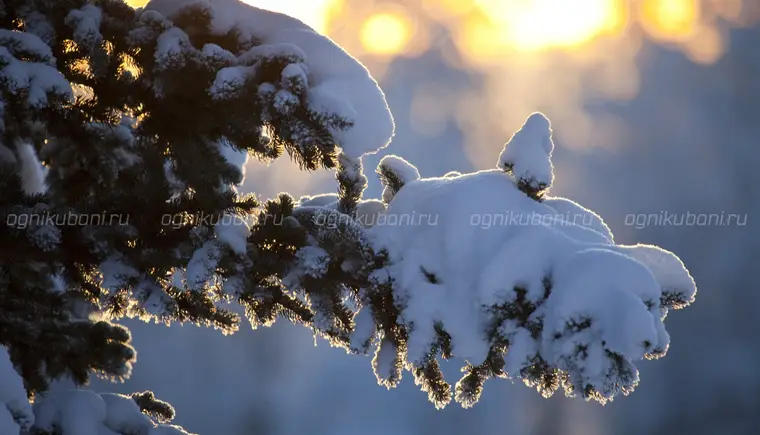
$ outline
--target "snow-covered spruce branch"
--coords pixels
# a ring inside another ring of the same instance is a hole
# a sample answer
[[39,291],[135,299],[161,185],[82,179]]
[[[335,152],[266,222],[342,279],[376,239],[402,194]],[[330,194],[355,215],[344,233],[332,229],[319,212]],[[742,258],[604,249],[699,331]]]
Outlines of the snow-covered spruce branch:
[[692,303],[697,288],[678,257],[657,247],[646,245],[624,246],[615,244],[611,232],[599,216],[572,201],[546,195],[553,181],[550,158],[553,148],[549,121],[541,114],[533,114],[507,144],[494,170],[424,179],[411,164],[395,156],[384,157],[377,170],[385,186],[383,197],[388,206],[376,200],[360,201],[350,219],[340,211],[341,196],[304,198],[295,212],[310,234],[310,246],[300,249],[295,271],[301,278],[298,287],[306,296],[338,279],[360,307],[351,330],[349,349],[362,353],[375,348],[374,368],[379,381],[389,387],[396,386],[405,368],[439,408],[450,402],[452,393],[441,372],[438,357],[466,359],[465,374],[455,387],[455,399],[465,407],[476,403],[488,377],[520,379],[547,397],[562,386],[567,396],[579,396],[605,403],[619,394],[629,394],[640,381],[633,361],[663,357],[670,343],[663,322],[669,311]]
[[[381,384],[393,387],[407,368],[438,407],[450,401],[452,393],[439,368],[438,357],[466,359],[466,376],[457,384],[456,399],[466,406],[475,402],[487,377],[520,377],[547,395],[558,388],[603,401],[630,390],[638,382],[633,360],[664,355],[669,341],[661,322],[669,310],[687,305],[695,295],[694,282],[673,254],[650,246],[618,247],[600,217],[568,200],[546,196],[552,181],[550,125],[542,115],[533,115],[509,143],[495,170],[423,180],[414,166],[395,156],[384,157],[377,171],[385,188],[381,199],[365,199],[360,155],[385,147],[393,134],[393,121],[380,88],[361,64],[328,39],[293,18],[260,10],[234,0],[156,0],[136,11],[119,0],[5,0],[2,4],[0,39],[0,218],[0,404],[0,434],[185,433],[169,424],[174,410],[148,393],[130,396],[100,395],[84,391],[47,392],[51,380],[66,377],[83,386],[91,374],[118,380],[128,377],[136,356],[127,329],[108,322],[129,316],[160,322],[194,322],[234,333],[241,319],[223,305],[240,303],[253,327],[269,325],[279,317],[305,325],[334,344],[356,353],[376,353],[372,362]],[[286,194],[265,202],[237,192],[248,156],[271,161],[286,152],[305,169],[336,168],[339,193],[295,200]],[[582,215],[582,225],[562,217]]]

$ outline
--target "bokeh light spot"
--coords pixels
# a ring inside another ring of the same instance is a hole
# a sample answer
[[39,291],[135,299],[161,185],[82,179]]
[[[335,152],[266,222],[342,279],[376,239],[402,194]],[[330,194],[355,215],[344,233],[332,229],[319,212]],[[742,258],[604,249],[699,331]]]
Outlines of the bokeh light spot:
[[682,41],[691,37],[699,27],[701,13],[699,0],[643,0],[640,5],[640,13],[643,26],[654,38],[670,41]]
[[365,49],[371,53],[383,55],[392,55],[402,53],[410,42],[412,35],[412,25],[411,20],[400,13],[394,12],[381,12],[370,16],[364,23],[361,29],[360,36],[361,43]]

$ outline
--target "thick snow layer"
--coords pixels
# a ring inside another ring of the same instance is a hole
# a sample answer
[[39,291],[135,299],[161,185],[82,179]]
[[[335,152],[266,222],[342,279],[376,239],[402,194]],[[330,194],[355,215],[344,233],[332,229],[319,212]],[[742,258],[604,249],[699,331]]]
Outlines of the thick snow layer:
[[[368,228],[378,224],[383,224],[383,218],[386,205],[381,200],[373,199],[359,201],[354,212],[350,217],[363,227]],[[339,196],[336,194],[323,194],[312,196],[305,196],[300,198],[297,207],[322,207],[331,210],[337,210],[339,203]]]
[[[500,329],[513,345],[505,358],[510,375],[518,376],[537,352],[549,363],[569,372],[574,383],[593,386],[604,395],[614,395],[618,367],[610,355],[620,355],[626,370],[631,360],[664,353],[669,339],[662,323],[660,300],[663,293],[673,289],[690,300],[696,290],[692,279],[680,261],[671,253],[655,247],[628,247],[614,245],[612,235],[598,216],[571,201],[555,199],[548,204],[536,201],[520,190],[514,176],[499,170],[489,170],[466,175],[414,180],[406,184],[390,202],[385,214],[397,216],[397,222],[404,222],[401,216],[415,216],[404,225],[376,226],[369,230],[377,248],[387,248],[392,264],[388,268],[398,300],[403,301],[402,320],[411,327],[408,345],[408,363],[420,362],[436,338],[434,325],[439,321],[451,336],[454,354],[476,364],[485,359],[489,348],[485,327],[491,315],[483,308],[517,301],[518,297],[539,307],[531,321],[543,320],[544,328],[541,337],[534,339],[525,327],[514,322],[505,322]],[[567,211],[594,218],[585,222],[564,220]],[[626,379],[634,379],[638,374],[633,372]]]
[[40,399],[35,403],[34,408],[37,420],[33,427],[46,432],[70,435],[188,435],[181,427],[169,425],[155,425],[139,408],[132,398],[117,394],[105,393],[99,394],[93,391],[72,389],[53,393]]
[[[55,67],[49,64],[55,60],[51,56],[47,57],[51,49],[43,50],[39,45],[46,45],[38,38],[30,33],[0,30],[0,62],[3,66],[0,70],[0,82],[12,94],[18,94],[25,90],[28,103],[34,107],[44,107],[48,102],[48,94],[54,94],[63,98],[72,98],[73,94],[70,84],[65,78]],[[40,62],[22,61],[15,56],[16,52],[25,53],[32,53],[40,57],[44,56]]]
[[590,210],[571,200],[560,197],[547,197],[543,199],[543,203],[556,211],[560,218],[564,220],[593,230],[605,236],[611,242],[615,241],[610,229],[598,214]]
[[4,29],[0,29],[0,46],[4,46],[11,52],[15,54],[20,53],[25,53],[34,56],[35,60],[51,66],[55,66],[55,60],[50,46],[37,36],[31,33],[15,31]]
[[[353,127],[343,132],[333,132],[338,143],[346,154],[355,157],[374,152],[386,146],[394,134],[394,123],[383,92],[364,66],[329,38],[319,34],[301,21],[289,16],[257,8],[236,0],[205,0],[213,10],[212,28],[215,32],[224,33],[236,27],[246,36],[255,37],[268,47],[277,44],[289,44],[297,46],[303,53],[311,87],[308,97],[312,107],[332,110],[353,120]],[[182,7],[198,2],[195,0],[153,0],[144,8],[149,11],[157,11],[169,18]],[[174,34],[164,36],[159,52],[164,56],[171,55],[183,42],[184,37]]]

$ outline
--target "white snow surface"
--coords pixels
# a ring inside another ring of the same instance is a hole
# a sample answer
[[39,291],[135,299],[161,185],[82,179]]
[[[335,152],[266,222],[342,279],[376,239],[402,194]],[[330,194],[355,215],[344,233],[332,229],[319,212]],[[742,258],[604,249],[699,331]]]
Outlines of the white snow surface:
[[[375,199],[366,199],[358,202],[356,209],[351,218],[353,219],[363,227],[368,228],[382,222],[381,216],[384,216],[386,206],[382,201]],[[339,196],[336,194],[321,194],[313,196],[304,196],[300,198],[297,204],[297,208],[308,207],[322,207],[331,210],[338,210]]]
[[[489,170],[469,174],[439,178],[425,178],[408,182],[388,204],[386,215],[431,216],[403,225],[374,227],[368,230],[376,249],[387,248],[392,263],[388,268],[398,300],[403,302],[402,318],[407,325],[412,325],[408,345],[408,363],[420,362],[435,339],[435,323],[440,321],[451,336],[454,354],[475,364],[485,361],[489,347],[485,327],[490,315],[483,308],[499,304],[516,302],[516,287],[525,290],[525,299],[540,306],[531,320],[543,318],[544,328],[540,338],[534,339],[523,325],[506,321],[500,329],[513,345],[505,358],[510,375],[517,377],[537,353],[550,363],[570,372],[573,379],[608,392],[613,363],[607,352],[618,354],[628,363],[667,349],[669,338],[662,323],[660,298],[664,291],[678,292],[691,301],[696,290],[693,279],[674,254],[651,245],[621,246],[613,244],[612,234],[598,215],[568,200],[555,198],[547,204],[533,200],[518,188],[515,177],[500,170]],[[559,210],[591,215],[591,224],[564,220]],[[590,328],[573,329],[572,322],[590,321]],[[551,292],[546,300],[544,279],[551,281]],[[497,216],[503,217],[500,225],[481,225],[486,220],[497,223]],[[579,357],[578,346],[586,346],[587,357]]]
[[[353,157],[375,152],[388,144],[394,134],[395,126],[383,92],[364,66],[329,38],[318,33],[298,19],[282,14],[254,7],[236,0],[204,0],[213,11],[212,27],[215,32],[224,33],[237,27],[245,37],[252,36],[261,41],[265,47],[277,44],[295,45],[304,55],[310,88],[308,98],[312,109],[336,111],[342,116],[352,119],[353,127],[345,131],[334,131],[333,135],[344,152]],[[145,11],[156,11],[169,18],[183,7],[198,2],[194,0],[153,0],[145,6]],[[171,34],[162,41],[162,55],[169,55],[184,42],[179,35]]]
[[[402,184],[405,184],[411,181],[417,180],[420,178],[420,174],[417,168],[401,157],[394,155],[387,155],[381,159],[378,165],[378,170],[382,168],[393,173],[401,180]],[[393,192],[390,186],[384,186],[384,189],[382,193],[382,198],[385,203],[389,202],[393,196]]]
[[[41,45],[46,45],[41,39],[29,33],[4,30],[0,30],[0,62],[5,65],[0,70],[0,82],[12,94],[17,94],[23,91],[27,91],[27,102],[33,107],[44,107],[48,102],[48,95],[53,94],[65,98],[72,98],[73,94],[70,84],[60,72],[52,65],[54,59],[50,53],[50,48],[43,49]],[[39,62],[26,61],[20,60],[15,56],[16,52],[31,53],[40,58]]]
[[569,199],[560,197],[547,197],[543,199],[543,203],[555,210],[561,219],[590,229],[605,236],[611,242],[615,241],[613,235],[610,229],[598,214],[580,205]]
[[85,4],[82,8],[71,11],[68,15],[65,20],[66,25],[70,26],[74,31],[74,40],[79,44],[89,47],[93,47],[102,41],[102,36],[100,32],[100,27],[102,20],[102,12],[100,8],[91,4]]
[[16,146],[20,167],[20,173],[22,181],[22,187],[27,194],[37,194],[46,192],[45,175],[45,169],[39,160],[35,151],[32,145],[28,143],[20,142]]
[[71,389],[56,392],[37,401],[34,406],[35,413],[38,418],[33,427],[52,433],[55,427],[63,435],[186,435],[189,434],[179,426],[165,425],[156,425],[142,412],[132,398],[123,395],[107,393],[98,393],[88,390]]
[[250,229],[247,222],[238,215],[230,214],[224,214],[215,227],[215,232],[219,241],[227,245],[236,255],[245,255],[247,248],[247,240],[250,235]]
[[[211,283],[216,275],[216,268],[221,257],[220,246],[216,240],[209,240],[196,250],[188,263],[186,270],[186,278],[189,288],[196,291],[200,291]],[[223,234],[230,229],[222,229]],[[235,247],[240,249],[240,246]]]
[[553,180],[553,168],[551,157],[554,148],[551,125],[550,121],[541,113],[536,112],[529,116],[522,127],[515,133],[505,146],[499,158],[497,166],[505,171],[510,167],[516,177],[526,181],[534,188],[541,184],[550,187]]

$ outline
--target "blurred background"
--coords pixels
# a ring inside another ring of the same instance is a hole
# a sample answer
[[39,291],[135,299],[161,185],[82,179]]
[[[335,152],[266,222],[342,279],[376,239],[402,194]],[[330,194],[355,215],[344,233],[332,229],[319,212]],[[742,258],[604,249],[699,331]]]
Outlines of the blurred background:
[[[417,165],[423,177],[441,175],[451,170],[466,172],[494,167],[503,145],[531,112],[541,110],[552,120],[556,138],[554,195],[567,196],[598,212],[611,227],[619,244],[653,243],[678,253],[696,279],[700,291],[694,306],[670,314],[666,324],[674,342],[664,360],[638,363],[642,381],[637,391],[606,406],[558,397],[547,400],[521,384],[502,380],[489,381],[479,404],[467,411],[454,404],[437,412],[407,374],[399,389],[388,391],[376,384],[368,358],[354,357],[315,341],[309,332],[281,321],[272,328],[253,331],[245,328],[232,337],[189,326],[166,327],[129,322],[140,357],[131,380],[122,385],[96,384],[98,390],[126,392],[151,389],[178,409],[177,423],[203,435],[462,435],[617,435],[638,434],[739,435],[760,433],[760,319],[755,315],[760,293],[752,274],[760,262],[760,174],[760,0],[245,0],[253,5],[294,15],[332,38],[367,65],[386,93],[397,124],[397,134],[389,148],[363,161],[371,181],[368,196],[379,197],[381,187],[372,173],[382,154],[397,154]],[[269,198],[282,190],[298,195],[336,191],[332,172],[300,173],[290,161],[283,159],[267,167],[253,161],[248,168],[245,189]],[[745,219],[722,225],[632,225],[631,215],[736,214]],[[452,382],[458,378],[456,363],[447,368]]]

